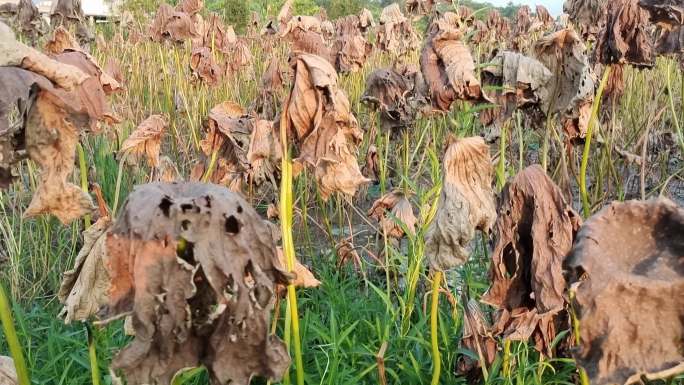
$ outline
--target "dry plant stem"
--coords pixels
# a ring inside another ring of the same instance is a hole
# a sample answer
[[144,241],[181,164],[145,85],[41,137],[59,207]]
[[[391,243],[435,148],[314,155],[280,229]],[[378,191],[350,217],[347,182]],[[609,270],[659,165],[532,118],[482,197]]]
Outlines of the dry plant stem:
[[590,215],[591,209],[588,197],[586,182],[586,174],[588,163],[592,136],[598,117],[598,112],[601,102],[602,95],[610,73],[611,67],[607,65],[593,102],[591,113],[587,129],[582,159],[580,169],[580,192],[583,209],[583,215],[586,219]]
[[18,378],[19,385],[30,385],[30,382],[27,368],[19,342],[11,313],[10,304],[3,285],[0,282],[0,319],[10,352],[14,362]]
[[[292,231],[293,206],[292,199],[292,163],[290,159],[287,142],[287,103],[285,109],[281,116],[280,127],[280,136],[282,147],[282,175],[280,197],[281,228],[282,234],[283,250],[286,260],[288,272],[293,272],[295,264],[294,247]],[[296,292],[295,285],[289,284],[287,288],[288,294],[288,309],[291,315],[292,336],[294,340],[294,346],[297,381],[297,385],[304,385],[304,377],[301,342],[300,336]]]
[[671,67],[672,63],[671,60],[668,64],[667,73],[667,87],[669,103],[673,119],[677,133],[678,140],[684,154],[684,134],[680,125],[674,103],[674,98],[672,94],[671,79],[671,71],[672,73]]
[[432,354],[433,368],[431,385],[439,385],[439,380],[441,372],[441,359],[438,341],[438,320],[439,290],[443,274],[442,271],[436,271],[433,276],[432,289],[432,295],[430,319],[431,331],[431,340]]

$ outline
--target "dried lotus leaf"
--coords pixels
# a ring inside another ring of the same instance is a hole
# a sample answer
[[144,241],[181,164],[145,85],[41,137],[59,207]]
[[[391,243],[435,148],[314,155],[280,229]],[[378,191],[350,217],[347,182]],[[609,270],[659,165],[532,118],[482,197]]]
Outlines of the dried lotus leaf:
[[7,356],[0,356],[0,384],[5,385],[19,385],[19,383],[16,369],[12,358]]
[[218,84],[220,78],[221,70],[215,62],[210,49],[205,47],[194,48],[191,56],[190,67],[194,75],[210,86],[214,86]]
[[469,254],[469,243],[473,239],[476,229],[488,234],[496,219],[494,196],[492,188],[493,171],[489,147],[480,136],[457,139],[448,145],[443,161],[444,180],[435,218],[429,227],[425,236],[425,253],[432,268],[440,270],[447,270],[463,264],[467,261]]
[[112,278],[109,290],[109,300],[101,315],[106,321],[131,313],[135,339],[120,351],[112,362],[112,369],[123,371],[129,383],[150,383],[169,384],[176,373],[188,367],[206,366],[213,384],[247,385],[253,376],[262,376],[277,380],[283,375],[290,362],[285,345],[278,337],[269,334],[269,318],[275,299],[276,285],[288,283],[288,275],[282,270],[270,226],[238,195],[218,186],[197,183],[154,184],[138,186],[129,196],[107,239],[108,258],[106,266]]
[[142,122],[137,127],[122,144],[119,153],[124,154],[129,153],[136,156],[145,154],[148,164],[152,167],[159,167],[159,157],[162,137],[168,125],[167,119],[161,115],[151,115]]
[[575,354],[578,364],[585,369],[593,385],[642,383],[642,377],[651,380],[670,378],[684,371],[684,353],[681,348],[684,331],[684,267],[682,259],[684,252],[684,209],[666,198],[656,200],[642,201],[614,202],[587,220],[579,232],[573,249],[566,262],[574,289],[580,327],[580,348]]
[[567,327],[564,294],[566,283],[563,273],[562,264],[570,250],[581,220],[577,214],[565,200],[560,190],[537,164],[523,170],[505,186],[495,227],[496,243],[492,256],[490,275],[492,283],[481,301],[499,309],[495,329],[506,338],[517,340],[527,340],[532,338],[537,350],[549,356],[553,356],[551,345],[558,332]]
[[396,190],[382,196],[374,202],[368,213],[369,217],[379,222],[382,230],[388,237],[401,238],[405,235],[404,227],[407,229],[411,236],[415,235],[415,228],[417,220],[414,214],[412,205],[404,193],[400,191]]
[[639,0],[613,0],[607,8],[606,24],[598,37],[596,47],[597,61],[603,64],[630,64],[641,68],[645,67],[649,68],[653,66],[655,61],[653,46],[647,12],[639,6]]

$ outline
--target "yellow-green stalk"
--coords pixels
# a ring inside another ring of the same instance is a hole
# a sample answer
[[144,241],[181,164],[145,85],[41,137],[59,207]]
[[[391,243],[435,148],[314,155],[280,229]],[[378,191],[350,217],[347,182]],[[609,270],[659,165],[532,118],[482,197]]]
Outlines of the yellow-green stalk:
[[436,271],[433,276],[432,289],[432,297],[430,318],[431,326],[431,340],[432,354],[433,368],[431,385],[439,385],[439,380],[441,372],[441,359],[438,341],[438,314],[439,294],[439,290],[443,273],[440,271]]
[[10,304],[3,285],[0,282],[0,317],[7,342],[16,369],[19,385],[30,385],[30,382],[27,368],[19,342],[11,313]]

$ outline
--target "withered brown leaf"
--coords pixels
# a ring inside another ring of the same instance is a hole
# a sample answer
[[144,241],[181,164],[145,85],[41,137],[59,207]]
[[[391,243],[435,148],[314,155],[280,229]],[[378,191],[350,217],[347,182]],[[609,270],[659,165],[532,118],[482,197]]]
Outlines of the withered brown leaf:
[[193,49],[190,61],[190,67],[194,75],[209,85],[214,86],[218,84],[221,74],[221,70],[215,62],[212,54],[210,48],[206,47],[200,47]]
[[435,218],[430,224],[425,237],[425,254],[432,268],[440,270],[447,270],[463,264],[467,261],[469,254],[469,243],[474,237],[476,230],[480,230],[486,234],[490,232],[496,218],[494,195],[492,188],[493,170],[489,147],[480,136],[451,140],[446,150],[443,161],[443,170],[444,180]]
[[19,384],[16,370],[13,359],[7,356],[0,356],[0,384],[7,385],[17,385]]
[[402,13],[397,3],[393,3],[383,9],[380,16],[377,37],[377,46],[380,50],[388,52],[396,56],[403,56],[419,47],[419,37],[411,23]]
[[572,245],[573,240],[582,220],[564,199],[560,190],[537,164],[520,171],[504,188],[498,218],[495,226],[496,244],[492,254],[492,263],[490,273],[492,284],[481,300],[499,309],[495,329],[506,338],[525,341],[531,338],[538,351],[552,357],[551,344],[559,330],[567,327],[564,294],[566,282],[563,276],[562,264]]
[[642,383],[642,376],[651,380],[668,378],[684,372],[684,354],[681,343],[684,332],[684,275],[682,256],[684,252],[684,209],[666,198],[647,201],[614,202],[590,218],[579,231],[573,250],[566,262],[574,289],[580,325],[580,347],[575,356],[579,365],[585,369],[593,385]]
[[414,214],[412,205],[405,194],[398,189],[384,195],[375,201],[369,210],[367,215],[380,223],[381,229],[388,237],[401,238],[406,234],[401,224],[405,227],[412,236],[415,235],[415,228],[417,220]]
[[159,166],[159,157],[162,137],[168,125],[167,118],[162,115],[151,115],[140,123],[137,127],[122,144],[118,154],[124,154],[129,153],[135,156],[145,154],[147,161],[150,166],[155,168]]
[[293,135],[299,149],[299,156],[294,162],[312,167],[322,196],[325,201],[334,192],[340,192],[350,196],[354,194],[359,186],[370,181],[361,174],[356,158],[357,147],[363,134],[351,110],[347,97],[337,84],[337,74],[331,64],[319,56],[308,54],[302,54],[295,59],[293,64],[295,75],[292,87],[286,105],[285,119],[294,130]]
[[113,369],[123,371],[129,383],[150,383],[169,384],[176,373],[181,369],[203,365],[208,369],[212,384],[247,385],[253,376],[262,376],[278,380],[287,368],[290,361],[285,345],[278,337],[269,334],[269,320],[275,297],[276,285],[288,283],[288,276],[280,264],[270,226],[239,196],[220,186],[196,183],[156,184],[138,186],[129,196],[119,217],[110,231],[107,241],[108,256],[106,266],[111,277],[108,303],[101,315],[105,321],[132,313],[132,325],[135,330],[135,339],[120,351],[111,364]]
[[573,23],[576,29],[585,40],[593,40],[598,34],[605,23],[607,5],[612,2],[608,0],[566,0],[563,5],[565,13],[569,15],[569,18]]
[[607,16],[605,25],[597,38],[596,49],[597,61],[603,64],[630,64],[637,67],[652,67],[655,63],[652,40],[649,28],[648,13],[639,6],[639,0],[613,0],[607,8]]

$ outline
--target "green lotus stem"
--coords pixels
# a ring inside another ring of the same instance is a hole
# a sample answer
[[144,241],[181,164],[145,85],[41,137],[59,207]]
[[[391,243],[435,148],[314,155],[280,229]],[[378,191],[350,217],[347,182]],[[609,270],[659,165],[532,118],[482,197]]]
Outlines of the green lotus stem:
[[[282,148],[282,156],[281,171],[282,175],[280,197],[280,208],[281,226],[283,245],[283,252],[286,260],[288,272],[293,272],[295,265],[295,252],[292,231],[293,205],[292,192],[292,164],[289,154],[287,140],[288,108],[286,102],[284,110],[281,116],[280,127],[280,136]],[[291,318],[292,336],[294,349],[297,379],[297,385],[304,385],[304,375],[298,313],[296,291],[295,286],[291,283],[287,286],[288,298],[288,308],[291,313]]]
[[580,170],[580,192],[583,208],[583,214],[585,218],[589,217],[591,210],[588,197],[586,182],[586,174],[593,131],[597,120],[599,107],[600,107],[602,95],[610,73],[611,67],[607,66],[605,70],[601,81],[593,102],[592,108],[587,130]]
[[118,167],[116,183],[115,188],[114,203],[112,207],[112,218],[115,218],[118,206],[121,186],[123,170],[123,167],[127,159],[129,153],[127,150],[121,157]]
[[[84,192],[88,194],[88,185],[87,170],[87,166],[85,158],[85,153],[82,145],[79,141],[77,144],[77,148],[79,160],[79,166],[81,187]],[[85,229],[89,228],[91,224],[91,219],[90,215],[86,215],[84,218]]]
[[218,148],[216,148],[212,153],[210,160],[210,162],[205,173],[202,178],[202,182],[206,183],[209,179],[213,173],[215,166],[215,164],[217,160]]
[[2,284],[0,282],[0,318],[12,358],[13,358],[18,378],[19,385],[30,385],[30,382],[27,367],[17,335],[12,316],[9,301]]
[[511,340],[507,338],[504,341],[503,364],[502,363],[503,370],[503,374],[504,378],[508,379],[510,376],[510,364],[511,350],[510,352]]
[[436,271],[433,276],[432,289],[431,311],[430,315],[431,329],[431,340],[432,354],[433,368],[431,385],[439,385],[439,382],[441,370],[441,359],[438,341],[438,316],[439,290],[443,274],[442,271]]
[[98,364],[96,348],[95,337],[95,330],[88,324],[86,324],[87,337],[88,341],[88,347],[89,357],[91,368],[91,373],[92,381],[93,385],[100,385],[100,372]]

